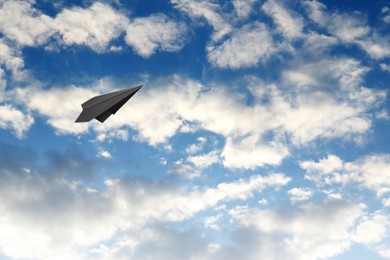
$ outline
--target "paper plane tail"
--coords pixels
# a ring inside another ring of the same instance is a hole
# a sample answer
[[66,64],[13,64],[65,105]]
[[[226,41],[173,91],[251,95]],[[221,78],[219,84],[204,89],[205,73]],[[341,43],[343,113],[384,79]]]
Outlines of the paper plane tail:
[[75,123],[84,122],[88,122],[91,120],[85,116],[85,113],[82,113],[85,111],[82,111],[82,112],[76,120]]
[[103,123],[106,119],[112,115],[111,111],[108,110],[96,117],[96,118],[99,122]]

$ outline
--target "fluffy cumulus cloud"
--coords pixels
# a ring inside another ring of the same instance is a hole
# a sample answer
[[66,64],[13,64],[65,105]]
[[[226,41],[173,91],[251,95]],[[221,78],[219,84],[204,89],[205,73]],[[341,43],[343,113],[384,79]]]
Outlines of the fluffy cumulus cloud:
[[328,155],[327,158],[320,159],[318,162],[310,161],[304,161],[300,163],[300,167],[306,170],[308,174],[304,177],[310,180],[318,180],[318,178],[320,178],[324,175],[329,174],[333,172],[337,172],[343,169],[344,162],[338,157],[334,155]]
[[55,31],[53,28],[54,24],[53,19],[32,7],[33,1],[0,1],[0,31],[8,38],[13,40],[20,45],[33,45],[45,43],[48,39]]
[[214,65],[218,67],[235,69],[243,67],[252,67],[258,64],[261,60],[266,61],[275,50],[275,47],[271,36],[266,25],[258,22],[250,25],[246,25],[232,34],[231,38],[229,38],[220,45],[211,45],[207,47],[208,55],[208,60]]
[[[36,88],[19,88],[15,90],[14,95],[19,102],[23,103],[32,110],[47,118],[47,122],[56,129],[57,133],[73,133],[75,134],[87,131],[87,126],[79,124],[75,125],[74,122],[80,112],[80,104],[84,102],[86,96],[93,97],[98,93],[90,89],[77,88],[74,85],[67,88],[53,88],[48,91]],[[69,97],[65,100],[62,98],[65,96]]]
[[7,129],[11,129],[11,131],[15,133],[15,134],[18,138],[22,138],[26,132],[34,122],[34,120],[32,116],[21,111],[16,108],[11,106],[12,105],[1,105],[0,108],[0,128]]
[[269,143],[262,140],[255,136],[248,136],[250,137],[234,138],[227,138],[226,145],[222,153],[223,158],[223,162],[226,167],[236,168],[253,169],[259,166],[263,166],[266,164],[277,165],[281,163],[282,159],[288,155],[289,153],[287,149],[283,144],[275,142],[271,142]]
[[352,236],[352,240],[353,240],[359,243],[366,244],[374,244],[379,242],[387,236],[388,231],[390,228],[390,219],[386,213],[378,211],[368,216],[367,215],[362,218],[356,228]]
[[114,10],[111,6],[97,2],[92,5],[87,9],[76,7],[71,9],[67,9],[58,14],[55,20],[55,28],[59,33],[64,44],[69,45],[77,44],[89,46],[91,48],[96,51],[101,51],[105,50],[107,46],[112,39],[116,38],[121,34],[128,22],[127,18],[123,15]]
[[163,14],[159,14],[144,18],[137,18],[127,26],[125,39],[127,44],[133,47],[136,53],[144,57],[148,57],[150,56],[159,49],[166,51],[178,51],[183,47],[184,43],[186,29],[184,25],[169,20],[167,16]]
[[[97,2],[85,8],[79,7],[64,8],[54,17],[50,17],[42,13],[34,7],[34,1],[5,1],[0,4],[0,31],[9,39],[14,41],[23,46],[25,45],[34,46],[45,45],[54,40],[57,44],[69,46],[76,45],[81,45],[86,46],[97,52],[116,51],[124,47],[109,45],[113,40],[118,38],[126,31],[125,40],[127,44],[133,47],[138,55],[149,57],[158,49],[165,51],[178,51],[184,46],[184,34],[186,30],[184,25],[169,20],[167,16],[163,14],[157,14],[144,18],[136,18],[131,23],[125,14],[119,10],[114,9],[111,5],[99,2]],[[53,47],[55,43],[51,42],[49,46]]]

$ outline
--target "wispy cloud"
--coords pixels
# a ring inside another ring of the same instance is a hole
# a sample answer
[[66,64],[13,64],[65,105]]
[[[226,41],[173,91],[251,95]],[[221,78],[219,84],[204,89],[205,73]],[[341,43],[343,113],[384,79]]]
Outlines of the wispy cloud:
[[356,12],[330,12],[325,5],[317,1],[305,1],[304,4],[305,5],[310,18],[320,26],[327,29],[329,33],[338,38],[341,42],[355,44],[360,47],[370,55],[373,59],[382,59],[388,57],[390,53],[388,49],[390,42],[388,37],[380,34],[368,25],[367,18],[362,13]]
[[267,60],[275,50],[273,40],[266,25],[257,22],[250,25],[246,25],[233,33],[231,37],[219,45],[212,44],[207,47],[208,55],[208,60],[217,67],[237,69],[243,67],[252,67],[258,64],[262,60]]
[[212,1],[206,0],[199,1],[181,0],[171,0],[171,2],[175,7],[189,15],[192,18],[203,18],[213,27],[215,31],[212,37],[215,42],[221,39],[227,34],[231,31],[231,25],[227,21],[221,14],[221,7],[216,3]]
[[302,16],[289,10],[281,4],[281,2],[277,0],[269,0],[262,5],[262,10],[273,19],[277,29],[287,38],[290,39],[298,38],[302,36],[304,23]]
[[375,191],[380,197],[384,191],[388,192],[387,188],[390,184],[390,176],[386,173],[390,172],[390,154],[376,154],[374,155],[368,155],[360,158],[352,162],[344,162],[338,157],[334,155],[328,155],[328,158],[321,159],[317,162],[311,161],[305,161],[300,163],[301,167],[306,170],[305,178],[316,181],[319,184],[356,184],[368,189]]

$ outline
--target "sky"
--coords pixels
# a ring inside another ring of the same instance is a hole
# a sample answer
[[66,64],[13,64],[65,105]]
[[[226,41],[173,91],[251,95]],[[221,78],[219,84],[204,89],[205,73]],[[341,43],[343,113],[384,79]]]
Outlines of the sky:
[[[383,0],[192,0],[108,0],[96,1],[0,0],[0,259],[225,259],[390,259],[390,100],[390,2]],[[97,95],[139,85],[145,85],[119,111],[104,122],[75,123],[83,102]]]

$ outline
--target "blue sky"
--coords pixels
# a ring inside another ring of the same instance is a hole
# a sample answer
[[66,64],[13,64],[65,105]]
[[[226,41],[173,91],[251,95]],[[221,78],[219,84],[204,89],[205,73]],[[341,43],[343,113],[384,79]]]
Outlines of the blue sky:
[[[388,1],[230,0],[76,1],[0,1],[0,256],[5,259],[386,259],[390,258],[390,151],[389,147],[390,7]],[[81,124],[73,123],[81,111],[81,104],[91,97],[139,84],[145,85],[121,110],[102,124],[96,120]]]

